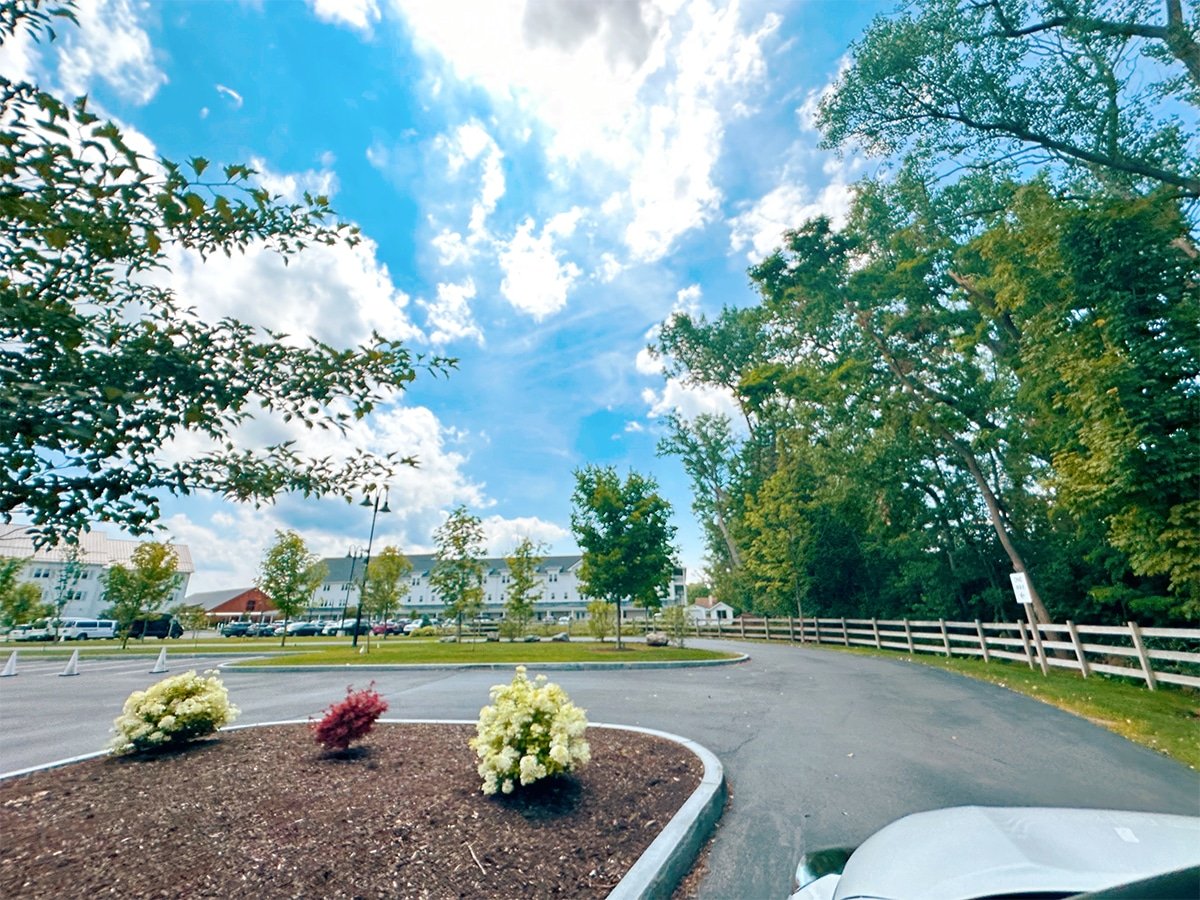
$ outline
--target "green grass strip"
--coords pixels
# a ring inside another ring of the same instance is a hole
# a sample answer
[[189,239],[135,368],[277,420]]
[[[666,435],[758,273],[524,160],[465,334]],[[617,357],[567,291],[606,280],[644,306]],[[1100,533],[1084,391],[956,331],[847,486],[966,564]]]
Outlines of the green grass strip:
[[482,642],[442,643],[430,640],[372,641],[369,653],[360,637],[360,647],[334,646],[308,649],[285,656],[249,661],[247,665],[263,666],[346,665],[365,664],[374,665],[501,663],[613,663],[712,660],[732,658],[730,654],[692,648],[652,648],[640,643],[628,643],[618,652],[615,642]]

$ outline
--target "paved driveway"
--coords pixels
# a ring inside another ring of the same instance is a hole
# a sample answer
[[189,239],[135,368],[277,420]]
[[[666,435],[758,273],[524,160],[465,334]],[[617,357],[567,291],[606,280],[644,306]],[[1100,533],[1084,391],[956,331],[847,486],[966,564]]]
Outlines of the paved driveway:
[[[855,844],[885,823],[910,812],[961,804],[1011,804],[1107,807],[1200,815],[1200,775],[1066,713],[1003,689],[911,663],[857,656],[830,650],[704,642],[697,645],[750,650],[752,661],[727,667],[607,672],[557,672],[552,675],[594,721],[641,725],[680,734],[704,744],[723,760],[733,799],[718,830],[700,896],[717,900],[778,900],[787,894],[796,860],[808,849]],[[78,677],[60,677],[61,663],[22,662],[18,677],[0,680],[0,772],[101,748],[125,695],[161,677],[147,674],[152,661],[88,662],[85,652]],[[225,679],[244,723],[308,717],[342,695],[349,681],[360,687],[372,678],[391,705],[389,717],[474,719],[492,684],[508,678],[497,671],[412,672],[390,671],[371,673],[227,673]],[[168,665],[176,673],[197,663],[173,655]]]

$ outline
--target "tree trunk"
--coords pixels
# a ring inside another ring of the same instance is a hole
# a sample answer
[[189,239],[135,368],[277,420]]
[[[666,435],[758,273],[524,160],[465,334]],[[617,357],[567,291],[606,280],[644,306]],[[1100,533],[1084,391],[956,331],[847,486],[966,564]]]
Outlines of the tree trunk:
[[963,459],[969,471],[980,490],[986,505],[993,528],[1015,571],[1025,574],[1031,596],[1034,615],[1038,623],[1050,623],[1050,618],[1021,555],[1012,542],[1005,525],[998,502],[970,449],[947,433],[943,432],[953,448]]
[[617,647],[618,651],[622,650],[622,632],[621,609],[621,601],[620,597],[615,598],[616,614],[616,631]]

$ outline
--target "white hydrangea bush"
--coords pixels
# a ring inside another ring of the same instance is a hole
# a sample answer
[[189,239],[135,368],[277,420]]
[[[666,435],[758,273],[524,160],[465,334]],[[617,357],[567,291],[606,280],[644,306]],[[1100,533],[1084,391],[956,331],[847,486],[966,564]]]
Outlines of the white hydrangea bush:
[[590,747],[584,736],[587,726],[585,711],[574,705],[562,688],[540,675],[532,682],[527,678],[525,666],[519,666],[511,684],[493,686],[490,692],[491,704],[481,710],[476,737],[469,742],[479,759],[478,772],[483,779],[482,790],[487,795],[512,793],[518,783],[523,786],[549,776],[568,772],[590,761]]
[[229,702],[228,691],[214,670],[200,676],[194,670],[166,678],[143,691],[134,691],[125,702],[122,713],[114,722],[115,737],[109,747],[114,754],[124,754],[158,749],[180,744],[214,732],[233,721],[240,711]]

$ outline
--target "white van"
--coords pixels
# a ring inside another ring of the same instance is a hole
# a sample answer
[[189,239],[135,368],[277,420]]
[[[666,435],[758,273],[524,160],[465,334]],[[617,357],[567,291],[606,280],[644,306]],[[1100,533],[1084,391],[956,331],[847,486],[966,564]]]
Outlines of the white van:
[[59,630],[60,639],[64,641],[94,639],[110,639],[116,637],[117,624],[114,620],[74,618],[63,618]]

